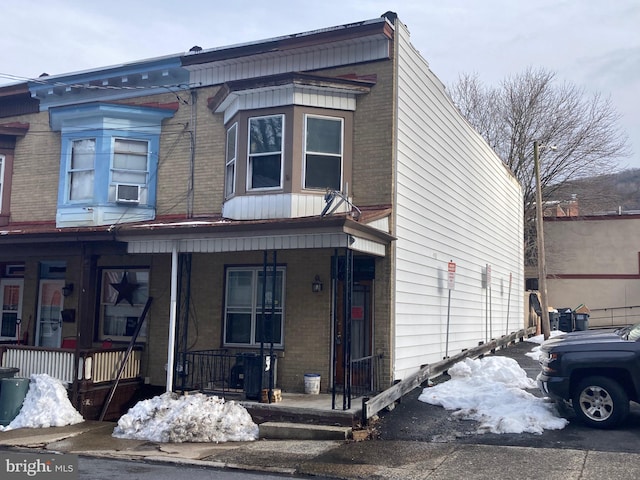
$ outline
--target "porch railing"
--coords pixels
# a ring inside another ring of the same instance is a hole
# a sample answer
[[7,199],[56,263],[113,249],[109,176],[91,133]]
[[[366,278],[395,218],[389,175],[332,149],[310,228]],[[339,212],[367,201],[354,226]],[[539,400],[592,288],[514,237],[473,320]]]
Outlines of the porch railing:
[[[72,383],[74,379],[74,364],[76,351],[72,349],[55,349],[15,345],[5,345],[0,348],[0,366],[5,367],[14,367],[19,369],[18,376],[27,378],[34,374],[47,374],[68,384]],[[79,351],[77,380],[94,383],[102,383],[114,380],[126,349],[112,348],[108,349],[83,349]],[[126,363],[121,379],[134,379],[140,377],[141,347],[137,347],[133,350]]]
[[184,352],[178,355],[176,388],[183,390],[196,390],[207,393],[244,393],[247,398],[258,398],[261,394],[261,389],[269,387],[269,375],[273,373],[274,385],[276,387],[277,375],[277,356],[273,355],[268,362],[269,355],[266,355],[261,363],[259,354],[250,352],[233,353],[225,349],[210,349]]
[[185,352],[180,354],[177,369],[176,387],[183,390],[196,390],[204,392],[219,392],[242,391],[244,383],[244,368],[240,356],[231,353],[225,349],[210,349]]
[[351,394],[352,398],[355,398],[367,395],[378,391],[378,381],[377,377],[378,367],[377,363],[378,357],[370,356],[360,358],[351,360],[350,364],[351,372]]

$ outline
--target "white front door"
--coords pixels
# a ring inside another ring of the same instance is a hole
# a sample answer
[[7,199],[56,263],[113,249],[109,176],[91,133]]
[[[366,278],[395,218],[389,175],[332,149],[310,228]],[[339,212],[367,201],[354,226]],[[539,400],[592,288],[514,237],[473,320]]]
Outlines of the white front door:
[[62,323],[61,312],[63,305],[63,300],[62,289],[64,285],[64,280],[42,279],[39,286],[38,308],[38,312],[36,334],[36,345],[39,346],[53,348],[60,348],[62,335]]
[[22,315],[23,279],[0,279],[0,340],[6,341],[19,340],[20,330],[18,325],[21,321]]

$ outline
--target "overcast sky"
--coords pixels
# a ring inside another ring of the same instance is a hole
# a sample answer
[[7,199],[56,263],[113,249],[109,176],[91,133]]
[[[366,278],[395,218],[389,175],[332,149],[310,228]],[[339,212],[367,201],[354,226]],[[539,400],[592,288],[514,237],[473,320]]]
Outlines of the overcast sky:
[[475,73],[487,84],[495,85],[510,75],[521,73],[528,67],[543,68],[555,72],[559,81],[567,81],[590,92],[597,92],[611,98],[618,112],[623,116],[620,127],[629,137],[633,156],[621,161],[621,167],[640,168],[640,2],[636,0],[407,0],[322,0],[318,1],[274,0],[261,2],[242,0],[224,2],[217,0],[111,0],[107,3],[82,0],[7,0],[0,2],[0,17],[4,20],[0,33],[0,84],[37,77],[44,72],[53,75],[80,71],[184,52],[196,44],[205,49],[264,39],[375,18],[392,9],[408,27],[413,44],[428,61],[435,74],[447,85],[453,84],[461,73]]

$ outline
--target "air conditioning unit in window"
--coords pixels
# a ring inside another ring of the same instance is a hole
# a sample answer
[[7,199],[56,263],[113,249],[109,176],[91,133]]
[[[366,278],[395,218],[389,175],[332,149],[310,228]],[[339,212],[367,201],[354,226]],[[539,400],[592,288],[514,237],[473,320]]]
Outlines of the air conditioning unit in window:
[[136,204],[140,202],[140,185],[122,184],[116,184],[116,202],[119,203],[136,203]]

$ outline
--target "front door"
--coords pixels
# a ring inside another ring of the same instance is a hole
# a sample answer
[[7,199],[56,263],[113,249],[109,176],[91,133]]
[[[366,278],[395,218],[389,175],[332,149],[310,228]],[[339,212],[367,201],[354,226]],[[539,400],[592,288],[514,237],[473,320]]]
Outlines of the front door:
[[62,324],[61,311],[63,307],[63,300],[62,289],[64,285],[64,280],[52,279],[40,279],[38,304],[36,338],[36,346],[52,348],[60,348],[62,335]]
[[20,330],[20,325],[22,314],[23,279],[0,279],[0,340],[7,341],[19,340]]
[[[371,361],[372,343],[372,280],[363,280],[354,282],[351,301],[350,316],[351,327],[348,333],[345,328],[344,282],[341,280],[337,282],[336,300],[336,326],[335,330],[336,360],[336,385],[343,385],[345,381],[345,354],[349,351],[351,370],[351,386],[360,387],[366,389],[371,386],[372,365]],[[351,342],[348,350],[347,342]]]

